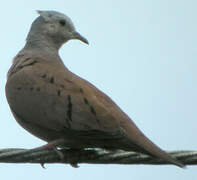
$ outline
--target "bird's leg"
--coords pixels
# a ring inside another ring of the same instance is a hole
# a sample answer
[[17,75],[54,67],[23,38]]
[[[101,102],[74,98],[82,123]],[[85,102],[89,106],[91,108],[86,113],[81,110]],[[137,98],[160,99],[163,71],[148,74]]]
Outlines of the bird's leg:
[[[57,153],[61,160],[62,161],[64,162],[65,158],[63,153],[57,149],[57,147],[62,145],[65,144],[66,144],[66,143],[65,139],[58,139],[53,141],[52,141],[42,146],[32,149],[33,150],[41,150],[48,149],[52,149]],[[79,167],[77,163],[70,163],[71,166],[75,168],[78,168]],[[44,169],[45,168],[44,165],[44,163],[41,163],[41,165]]]
[[[59,146],[65,142],[65,140],[63,139],[57,139],[59,140],[55,140],[48,143],[42,146],[32,149],[33,151],[36,150],[37,152],[37,150],[52,149],[56,152],[62,161],[64,160],[64,156],[62,152],[60,152],[57,148],[57,146]],[[44,169],[45,168],[44,165],[44,163],[41,163],[41,165]]]

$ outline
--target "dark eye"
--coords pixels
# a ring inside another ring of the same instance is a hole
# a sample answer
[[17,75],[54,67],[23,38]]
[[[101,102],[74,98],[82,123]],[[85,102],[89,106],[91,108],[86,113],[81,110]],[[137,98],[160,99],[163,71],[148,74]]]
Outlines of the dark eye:
[[63,26],[66,24],[65,20],[61,19],[60,21],[59,19],[59,23]]

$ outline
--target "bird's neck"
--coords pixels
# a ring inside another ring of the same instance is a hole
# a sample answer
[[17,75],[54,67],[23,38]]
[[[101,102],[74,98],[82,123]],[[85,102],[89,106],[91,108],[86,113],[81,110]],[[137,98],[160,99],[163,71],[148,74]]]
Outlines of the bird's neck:
[[47,38],[46,38],[42,36],[34,36],[32,37],[27,39],[26,43],[24,48],[29,49],[40,49],[44,51],[51,51],[55,53],[55,52],[58,53],[60,46],[60,45],[55,43],[49,40],[51,39]]
[[60,49],[59,45],[56,44],[52,42],[50,42],[50,40],[41,36],[36,36],[38,37],[34,36],[36,37],[32,37],[28,39],[27,39],[26,43],[23,49],[23,53],[24,51],[27,52],[32,52],[32,54],[37,54],[44,55],[45,57],[57,59],[57,56],[59,59],[59,47]]
[[29,57],[40,58],[43,60],[53,62],[59,64],[59,63],[63,64],[63,63],[59,55],[59,48],[57,46],[43,38],[39,36],[40,37],[27,39],[26,43],[24,47],[19,53],[20,54],[24,55]]

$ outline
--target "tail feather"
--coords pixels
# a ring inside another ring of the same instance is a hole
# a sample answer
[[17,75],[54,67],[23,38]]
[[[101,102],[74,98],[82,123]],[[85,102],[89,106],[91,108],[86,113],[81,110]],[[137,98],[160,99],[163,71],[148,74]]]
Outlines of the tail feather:
[[[149,154],[155,157],[157,157],[166,161],[167,162],[175,165],[182,168],[186,166],[183,163],[176,159],[171,156],[171,155],[164,151],[156,145],[143,134],[131,120],[131,123],[127,123],[125,127],[123,127],[126,132],[127,136],[130,141],[131,144],[135,144],[147,154]],[[131,149],[132,151],[132,148]]]

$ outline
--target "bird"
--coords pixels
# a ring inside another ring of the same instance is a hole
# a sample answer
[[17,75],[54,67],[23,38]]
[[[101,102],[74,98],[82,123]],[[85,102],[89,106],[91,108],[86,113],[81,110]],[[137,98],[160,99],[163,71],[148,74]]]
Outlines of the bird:
[[64,64],[59,55],[59,50],[61,46],[70,40],[79,40],[84,43],[89,44],[88,40],[77,31],[71,19],[66,15],[57,11],[47,10],[38,10],[38,16],[34,21],[27,36],[25,45],[14,58],[11,66],[7,74],[7,80],[5,88],[7,100],[12,113],[17,122],[25,129],[33,135],[45,141],[48,143],[42,147],[47,148],[68,148],[72,149],[101,148],[111,150],[116,150],[133,151],[146,154],[156,158],[161,159],[166,162],[183,168],[185,165],[160,148],[149,139],[143,133],[132,120],[112,99],[89,82],[70,71]]

